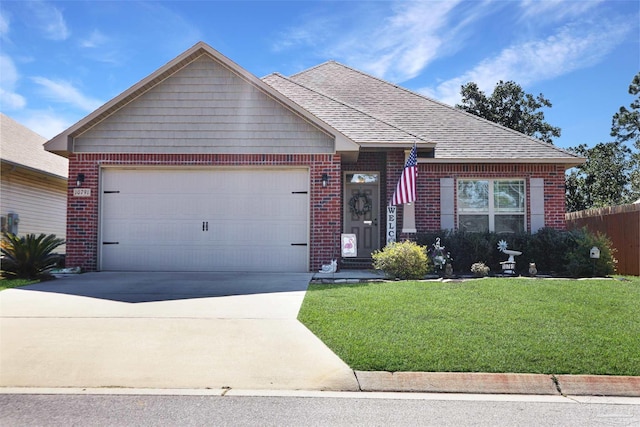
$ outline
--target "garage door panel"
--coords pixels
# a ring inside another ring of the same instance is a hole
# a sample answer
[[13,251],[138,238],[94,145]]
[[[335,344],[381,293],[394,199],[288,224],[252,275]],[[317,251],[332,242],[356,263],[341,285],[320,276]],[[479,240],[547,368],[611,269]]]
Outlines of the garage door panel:
[[145,169],[134,170],[114,169],[103,169],[102,187],[104,191],[101,210],[102,242],[115,244],[101,245],[101,266],[102,270],[149,271],[308,271],[308,246],[292,246],[292,244],[306,244],[308,240],[308,171],[304,169],[258,169],[234,168],[230,169],[157,170]]

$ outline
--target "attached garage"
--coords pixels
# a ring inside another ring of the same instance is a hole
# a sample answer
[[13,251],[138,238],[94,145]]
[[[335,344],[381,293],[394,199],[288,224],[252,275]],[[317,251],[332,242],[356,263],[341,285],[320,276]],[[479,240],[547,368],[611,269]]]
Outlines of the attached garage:
[[309,270],[309,169],[296,167],[268,168],[250,167],[130,168],[106,167],[101,170],[100,207],[99,269],[115,271],[269,271],[273,272],[290,271],[305,272]]

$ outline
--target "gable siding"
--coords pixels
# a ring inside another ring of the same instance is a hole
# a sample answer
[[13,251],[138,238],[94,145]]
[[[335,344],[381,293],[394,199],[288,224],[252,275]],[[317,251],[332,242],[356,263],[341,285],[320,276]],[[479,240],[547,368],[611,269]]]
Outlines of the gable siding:
[[321,130],[227,68],[207,56],[203,56],[168,78],[74,140],[74,152],[137,153],[262,154],[329,154],[334,152],[334,138]]
[[[18,236],[22,236],[31,233],[38,235],[42,233],[47,234],[54,234],[58,237],[65,238],[66,232],[67,184],[64,180],[40,176],[30,172],[24,172],[19,170],[11,171],[5,171],[5,166],[3,165],[0,193],[1,197],[0,207],[2,216],[6,216],[9,212],[19,214]],[[59,253],[64,253],[65,246],[55,249]]]

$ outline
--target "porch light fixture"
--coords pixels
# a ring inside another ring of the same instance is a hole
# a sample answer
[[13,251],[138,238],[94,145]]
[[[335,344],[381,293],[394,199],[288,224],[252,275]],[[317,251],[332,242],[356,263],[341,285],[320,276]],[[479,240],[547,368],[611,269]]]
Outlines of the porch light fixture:
[[324,173],[321,178],[323,188],[324,187],[326,187],[329,179],[328,174]]
[[82,183],[83,183],[85,179],[85,175],[83,173],[79,173],[77,176],[77,180],[76,181],[77,187],[80,187]]

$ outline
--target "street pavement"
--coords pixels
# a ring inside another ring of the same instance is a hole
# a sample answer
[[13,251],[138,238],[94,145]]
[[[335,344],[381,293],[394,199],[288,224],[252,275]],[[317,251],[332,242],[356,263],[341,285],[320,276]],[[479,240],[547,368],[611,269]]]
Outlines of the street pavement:
[[0,393],[18,393],[48,388],[87,389],[152,389],[217,390],[224,394],[232,390],[316,390],[333,391],[463,393],[496,394],[616,396],[640,397],[640,377],[584,376],[520,374],[373,372],[353,371],[296,319],[310,279],[316,282],[382,280],[373,272],[343,272],[333,274],[203,273],[88,273],[0,292]]

